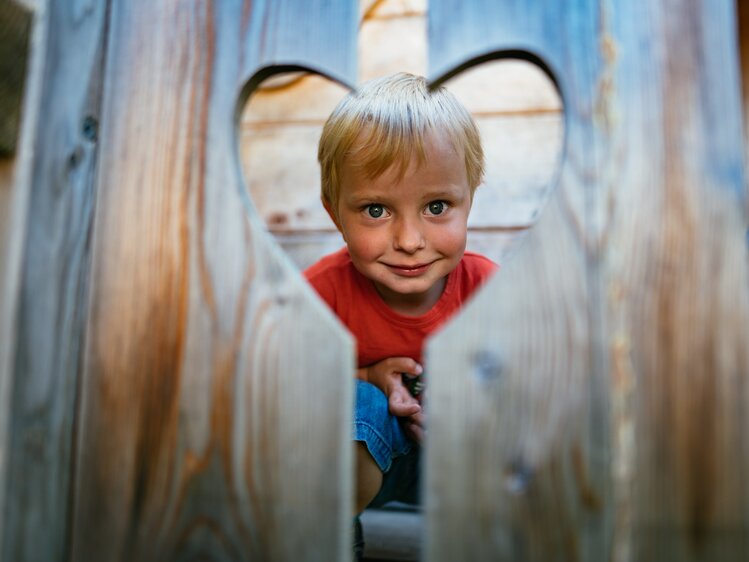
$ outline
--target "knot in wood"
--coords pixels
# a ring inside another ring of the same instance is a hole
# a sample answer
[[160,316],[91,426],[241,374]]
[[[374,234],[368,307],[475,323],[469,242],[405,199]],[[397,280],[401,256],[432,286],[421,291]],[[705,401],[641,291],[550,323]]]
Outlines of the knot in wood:
[[526,492],[533,477],[533,469],[521,458],[515,458],[507,467],[505,473],[505,488],[507,492],[513,495],[519,495]]
[[98,120],[94,117],[89,115],[84,118],[81,131],[84,138],[91,142],[95,142],[98,137]]
[[472,361],[474,374],[481,382],[488,382],[499,379],[504,370],[504,363],[500,355],[489,350],[484,349],[477,352],[474,356]]
[[74,148],[69,154],[67,160],[67,165],[68,171],[73,171],[79,166],[82,161],[84,156],[84,152],[83,148],[79,145]]

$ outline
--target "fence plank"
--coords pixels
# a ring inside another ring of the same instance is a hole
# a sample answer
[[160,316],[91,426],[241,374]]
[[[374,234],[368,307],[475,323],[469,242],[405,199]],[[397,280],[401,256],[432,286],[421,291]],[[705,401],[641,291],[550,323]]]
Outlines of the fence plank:
[[596,177],[603,134],[589,119],[596,107],[598,2],[510,2],[474,2],[458,8],[453,2],[430,3],[430,73],[435,77],[450,75],[471,59],[499,51],[522,49],[543,61],[557,76],[566,110],[566,151],[558,185],[535,225],[511,260],[454,323],[432,341],[427,351],[429,438],[427,445],[426,504],[426,558],[430,560],[601,560],[609,538],[603,530],[611,515],[606,387],[600,358],[596,354],[601,336],[594,311],[599,307],[589,252],[594,238],[586,214],[586,194]]
[[297,1],[230,2],[123,0],[113,2],[103,124],[88,341],[83,381],[72,554],[73,560],[332,560],[349,558],[351,502],[350,416],[354,360],[352,342],[267,234],[244,189],[238,158],[237,121],[249,90],[241,85],[267,65],[302,65],[350,82],[355,81],[355,3],[307,2],[303,14]]
[[26,226],[22,232],[24,250],[19,298],[10,312],[15,317],[10,404],[7,489],[2,556],[3,560],[65,560],[69,526],[69,507],[75,398],[84,325],[90,232],[94,205],[93,179],[97,147],[93,133],[98,116],[106,2],[85,5],[53,0],[37,9],[36,49],[41,49],[40,83],[33,86],[42,90],[29,99],[24,127],[31,126],[33,151],[27,150],[23,157],[32,159],[27,207],[21,210],[26,217],[15,217],[14,222]]
[[35,134],[41,88],[46,32],[46,19],[37,7],[26,5],[32,20],[26,61],[28,65],[23,76],[25,83],[22,101],[21,120],[15,154],[11,157],[0,159],[0,554],[4,548],[6,522],[5,500],[8,489],[6,480],[10,439],[10,428],[12,417],[13,365],[16,337],[16,313],[19,294],[28,204],[31,187],[33,143]]
[[526,49],[556,73],[565,101],[567,146],[558,186],[520,250],[458,320],[428,344],[429,434],[427,457],[426,555],[428,560],[745,560],[749,505],[745,474],[749,315],[745,203],[739,92],[732,2],[637,2],[606,4],[585,1],[551,2],[476,2],[459,4],[445,0],[430,2],[430,66],[433,77],[448,75],[471,58],[502,50]]
[[[617,165],[621,173],[616,190],[611,190],[610,247],[608,254],[612,388],[616,397],[629,402],[631,431],[640,438],[633,445],[629,482],[624,481],[631,521],[631,558],[645,560],[746,560],[749,555],[749,491],[744,476],[749,467],[746,449],[747,408],[746,379],[749,374],[749,276],[747,272],[747,225],[739,71],[734,2],[639,3],[636,12],[624,11],[613,21],[612,32],[622,50],[615,82],[620,83],[614,112],[626,116],[615,129],[614,147],[626,147]],[[653,56],[638,56],[637,48],[646,42],[651,45]],[[654,54],[668,52],[668,61]]]

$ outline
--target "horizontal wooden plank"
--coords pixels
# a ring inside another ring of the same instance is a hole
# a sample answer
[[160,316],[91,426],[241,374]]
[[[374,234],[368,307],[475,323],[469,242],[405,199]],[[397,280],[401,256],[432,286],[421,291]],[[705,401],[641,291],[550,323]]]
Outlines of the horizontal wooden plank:
[[314,74],[306,74],[277,88],[260,89],[249,99],[242,116],[242,130],[247,131],[265,124],[282,124],[290,126],[300,123],[322,124],[336,105],[349,90],[324,77]]
[[479,117],[477,121],[482,137],[486,160],[485,182],[477,189],[469,223],[473,227],[509,227],[517,225],[526,225],[535,221],[542,204],[553,183],[557,181],[561,163],[563,136],[563,117],[557,113],[535,115]]
[[475,114],[484,114],[554,112],[561,111],[562,103],[553,83],[545,72],[539,67],[529,62],[515,59],[503,59],[484,63],[459,74],[444,84],[449,89]]
[[366,13],[368,17],[375,18],[384,18],[410,16],[417,15],[424,16],[427,9],[427,0],[384,0],[374,1],[362,0],[363,7],[368,7]]
[[359,83],[378,77],[402,71],[422,75],[426,73],[427,50],[426,43],[426,19],[418,16],[387,19],[370,18],[363,22],[359,34]]
[[241,137],[240,151],[246,184],[259,214],[274,230],[308,228],[312,229],[329,228],[333,226],[320,201],[320,173],[317,161],[317,144],[322,129],[321,125],[309,125],[268,127],[246,132]]

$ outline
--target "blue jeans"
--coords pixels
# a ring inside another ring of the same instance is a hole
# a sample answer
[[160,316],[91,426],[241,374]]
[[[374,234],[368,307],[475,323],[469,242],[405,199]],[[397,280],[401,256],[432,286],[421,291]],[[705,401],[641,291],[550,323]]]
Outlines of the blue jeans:
[[419,495],[420,447],[404,435],[400,420],[389,412],[387,398],[383,392],[372,384],[356,379],[356,402],[354,416],[354,440],[364,442],[373,458],[383,473],[383,483],[380,491],[368,507],[379,507],[389,502],[394,501],[415,504],[419,504]]

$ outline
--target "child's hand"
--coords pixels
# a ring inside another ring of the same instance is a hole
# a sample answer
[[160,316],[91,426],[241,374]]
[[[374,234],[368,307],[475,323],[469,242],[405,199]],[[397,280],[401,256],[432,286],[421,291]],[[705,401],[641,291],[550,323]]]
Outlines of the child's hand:
[[426,432],[424,422],[425,420],[423,412],[419,412],[408,417],[403,423],[404,430],[408,436],[418,444],[422,444]]
[[415,376],[421,375],[423,369],[416,361],[407,357],[391,357],[365,368],[359,369],[357,374],[359,378],[373,384],[382,390],[388,398],[389,410],[393,415],[400,417],[412,416],[421,412],[421,407],[418,401],[411,394],[403,382],[402,377],[403,373]]

